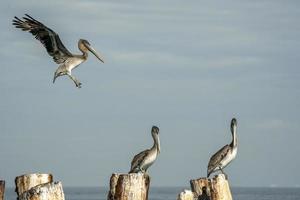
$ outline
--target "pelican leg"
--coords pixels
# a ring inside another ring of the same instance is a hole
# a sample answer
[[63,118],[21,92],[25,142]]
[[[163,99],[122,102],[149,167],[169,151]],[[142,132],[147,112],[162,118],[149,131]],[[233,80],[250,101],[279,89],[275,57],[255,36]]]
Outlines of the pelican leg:
[[82,85],[75,77],[70,74],[67,74],[71,80],[75,83],[76,87],[81,88],[81,84]]
[[145,173],[146,171],[146,170],[141,168],[141,166],[138,166],[137,169],[138,169],[138,173]]
[[143,168],[142,170],[140,166],[137,168],[139,168],[139,172],[144,173]]
[[225,175],[225,179],[228,180],[228,176],[223,170],[220,166],[219,169],[221,170],[222,174],[224,174]]

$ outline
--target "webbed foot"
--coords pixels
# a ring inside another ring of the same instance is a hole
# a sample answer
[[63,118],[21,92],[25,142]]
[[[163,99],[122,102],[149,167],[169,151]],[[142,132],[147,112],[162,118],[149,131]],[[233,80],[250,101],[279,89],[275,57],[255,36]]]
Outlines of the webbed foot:
[[78,82],[75,83],[75,84],[77,88],[81,88],[82,83]]
[[223,170],[220,166],[219,168],[222,173],[223,174],[224,174],[226,180],[228,180],[228,176]]

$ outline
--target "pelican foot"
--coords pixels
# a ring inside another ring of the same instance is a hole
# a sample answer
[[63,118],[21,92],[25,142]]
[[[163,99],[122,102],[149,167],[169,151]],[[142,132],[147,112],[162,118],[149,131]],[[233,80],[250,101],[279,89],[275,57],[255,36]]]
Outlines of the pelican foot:
[[81,83],[78,81],[75,82],[74,80],[74,82],[77,88],[81,88],[82,83]]
[[223,174],[224,174],[226,180],[228,180],[228,175],[224,172],[222,168],[220,166],[220,169],[222,173]]
[[228,180],[228,175],[227,174],[223,172],[222,174],[224,175],[226,180]]

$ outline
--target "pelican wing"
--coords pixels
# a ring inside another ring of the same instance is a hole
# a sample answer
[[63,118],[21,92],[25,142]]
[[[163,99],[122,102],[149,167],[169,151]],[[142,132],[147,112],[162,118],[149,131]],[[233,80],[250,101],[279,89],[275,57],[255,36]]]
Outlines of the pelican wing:
[[52,30],[30,16],[26,14],[26,17],[23,17],[23,21],[17,17],[15,17],[13,21],[13,26],[14,24],[16,28],[20,28],[24,31],[29,31],[37,39],[43,44],[47,51],[49,55],[53,57],[54,61],[58,64],[63,63],[68,57],[72,56],[72,55],[63,44],[60,39],[57,33],[56,33]]
[[226,145],[223,147],[213,155],[210,159],[210,160],[208,164],[208,168],[207,171],[209,175],[216,167],[218,167],[223,158],[225,157],[230,150],[230,146],[228,145]]
[[129,171],[132,171],[138,167],[142,162],[147,155],[148,155],[149,151],[148,149],[146,150],[145,150],[134,156],[134,157],[131,163],[131,170]]

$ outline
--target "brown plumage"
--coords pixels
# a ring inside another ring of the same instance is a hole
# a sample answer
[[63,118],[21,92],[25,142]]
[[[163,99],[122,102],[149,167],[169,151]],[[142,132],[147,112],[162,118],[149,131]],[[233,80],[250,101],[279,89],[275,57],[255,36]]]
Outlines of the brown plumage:
[[74,55],[68,51],[68,49],[64,46],[59,37],[58,34],[43,24],[32,17],[26,14],[23,20],[15,16],[13,20],[13,25],[17,28],[24,30],[22,31],[27,31],[34,35],[36,39],[40,41],[46,49],[48,53],[53,59],[56,63],[60,65],[55,72],[53,82],[54,83],[57,77],[65,75],[69,76],[70,79],[74,81],[76,87],[80,88],[81,84],[75,77],[71,75],[71,71],[82,63],[86,61],[88,56],[88,51],[92,52],[101,62],[105,62],[103,60],[97,53],[90,45],[90,44],[87,40],[81,39],[78,42],[78,46],[79,50],[84,54],[80,55]]
[[231,125],[232,141],[231,143],[226,145],[219,150],[210,158],[207,169],[207,177],[209,177],[211,173],[220,170],[225,174],[223,171],[223,167],[224,168],[236,157],[237,151],[237,139],[236,132],[237,122],[235,118],[234,117],[231,121]]
[[216,152],[210,159],[208,166],[208,176],[207,174],[208,178],[212,172],[220,163],[228,153],[231,149],[229,145],[228,144],[226,145]]
[[153,126],[151,132],[154,142],[154,143],[151,149],[149,149],[145,150],[134,156],[134,157],[131,163],[131,168],[129,172],[130,173],[135,173],[142,172],[142,173],[146,172],[149,167],[153,164],[157,157],[160,152],[160,143],[158,133],[159,135],[159,128],[155,126]]
[[23,31],[27,31],[34,35],[36,39],[40,41],[43,44],[47,51],[50,56],[52,56],[54,61],[58,64],[60,64],[66,61],[68,57],[70,57],[73,55],[68,50],[63,44],[60,39],[58,34],[40,22],[36,20],[27,14],[24,15],[27,17],[23,17],[23,20],[22,20],[15,16],[13,22],[13,26],[14,24],[16,28],[19,28],[23,30]]

